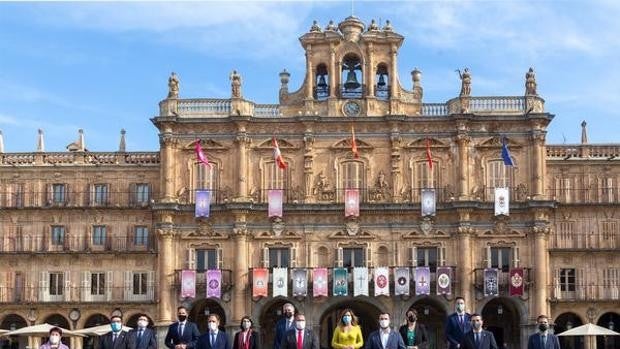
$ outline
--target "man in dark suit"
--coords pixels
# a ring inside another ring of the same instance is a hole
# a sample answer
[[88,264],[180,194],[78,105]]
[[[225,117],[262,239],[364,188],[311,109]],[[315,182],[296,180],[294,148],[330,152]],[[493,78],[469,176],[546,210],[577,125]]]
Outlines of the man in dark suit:
[[404,349],[406,348],[403,340],[398,331],[395,331],[390,328],[390,315],[386,313],[381,313],[379,316],[379,329],[371,333],[365,345],[365,349]]
[[127,335],[122,329],[122,319],[120,315],[113,315],[110,320],[111,331],[99,338],[99,349],[127,349]]
[[311,329],[306,328],[305,314],[299,313],[295,316],[295,323],[294,328],[286,332],[284,337],[279,345],[279,349],[319,349],[319,342],[318,338]]
[[215,314],[210,314],[208,317],[208,331],[201,336],[199,338],[196,344],[196,349],[230,349],[230,344],[227,335],[223,332],[219,330],[220,320],[219,315]]
[[138,318],[137,324],[137,328],[130,331],[127,335],[127,340],[128,342],[127,349],[157,349],[157,341],[155,333],[153,330],[147,327],[149,323],[148,317],[144,314],[140,314]]
[[471,322],[470,314],[465,312],[465,301],[463,297],[456,297],[455,304],[455,308],[456,312],[450,315],[447,320],[445,326],[445,337],[448,344],[448,349],[458,349],[464,334],[471,331]]
[[498,349],[493,333],[482,329],[483,321],[481,315],[477,314],[471,314],[471,322],[472,330],[466,333],[463,337],[460,344],[460,349]]
[[557,336],[549,332],[549,318],[545,315],[538,315],[537,321],[539,332],[533,334],[529,336],[528,343],[528,349],[560,349],[559,340]]
[[184,306],[177,307],[177,314],[178,322],[173,323],[169,327],[164,341],[167,348],[172,349],[193,349],[200,335],[196,324],[187,320],[187,310]]
[[274,341],[274,349],[281,349],[280,345],[284,338],[287,331],[295,328],[294,322],[295,308],[291,303],[285,303],[282,308],[283,314],[283,318],[279,319],[276,323],[276,331]]

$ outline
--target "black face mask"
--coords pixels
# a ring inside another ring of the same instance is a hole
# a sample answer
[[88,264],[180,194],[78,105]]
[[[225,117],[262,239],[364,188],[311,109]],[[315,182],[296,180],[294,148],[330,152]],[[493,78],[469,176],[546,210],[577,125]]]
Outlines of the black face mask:
[[549,326],[548,324],[539,324],[539,327],[538,325],[539,330],[544,332],[544,331],[548,330]]
[[409,321],[411,322],[415,322],[417,319],[414,315],[410,315],[408,318]]
[[184,322],[187,318],[187,316],[185,315],[178,315],[178,319],[180,322]]

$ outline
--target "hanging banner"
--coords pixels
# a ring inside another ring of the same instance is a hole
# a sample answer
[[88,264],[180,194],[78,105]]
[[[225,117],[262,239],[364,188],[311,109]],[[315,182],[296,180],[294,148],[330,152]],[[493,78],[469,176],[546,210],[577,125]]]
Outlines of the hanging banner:
[[252,297],[268,297],[268,269],[264,268],[257,268],[253,270],[252,274],[253,282],[253,288]]
[[347,280],[348,276],[348,272],[346,268],[333,268],[333,296],[348,296],[348,282]]
[[283,217],[283,212],[282,208],[283,204],[283,189],[269,189],[268,192],[268,218],[275,217]]
[[181,297],[187,297],[196,298],[196,272],[193,270],[181,270],[181,280],[182,286],[181,293]]
[[498,291],[498,269],[492,268],[484,268],[484,297],[491,296],[498,296],[499,292]]
[[410,295],[410,271],[408,267],[398,267],[394,269],[395,289],[395,295]]
[[307,270],[302,268],[298,269],[294,269],[292,275],[293,273],[293,297],[303,297],[307,296],[307,289],[308,285],[307,274]]
[[195,190],[195,217],[209,217],[210,212],[211,194],[211,190]]
[[436,194],[434,189],[421,189],[421,214],[424,218],[424,216],[435,216],[436,212]]
[[354,290],[353,295],[356,296],[364,295],[367,296],[369,295],[368,278],[368,267],[353,267]]
[[437,278],[437,295],[451,295],[452,267],[438,267],[436,272]]
[[522,296],[524,292],[524,270],[521,268],[512,268],[509,273],[509,296]]
[[415,286],[416,295],[430,295],[430,267],[415,267],[415,272],[416,288]]
[[206,274],[207,296],[208,297],[221,298],[221,281],[222,277],[221,270],[208,270]]
[[313,271],[313,296],[316,297],[324,296],[327,297],[328,295],[328,272],[327,268],[314,268]]
[[374,273],[375,291],[373,295],[378,296],[382,295],[389,296],[390,292],[389,291],[389,269],[386,267],[378,267],[374,269]]
[[502,215],[509,216],[509,188],[495,188],[495,216]]
[[345,189],[345,217],[356,216],[354,217],[359,217],[359,189]]
[[288,296],[288,273],[287,268],[282,268],[274,267],[272,271],[273,289],[272,294],[273,292],[273,297],[281,296],[286,297]]

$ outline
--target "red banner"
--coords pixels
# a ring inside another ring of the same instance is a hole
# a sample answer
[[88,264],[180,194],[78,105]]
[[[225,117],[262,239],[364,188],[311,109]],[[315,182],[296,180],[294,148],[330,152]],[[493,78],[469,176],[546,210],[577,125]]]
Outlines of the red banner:
[[524,270],[521,268],[515,268],[510,270],[509,275],[509,296],[522,296],[524,292]]
[[253,288],[252,297],[268,297],[268,278],[269,274],[268,269],[264,268],[253,269],[253,275],[252,273],[253,283]]
[[345,217],[354,216],[359,217],[359,189],[345,189]]
[[182,286],[181,293],[181,297],[187,297],[196,298],[196,272],[193,270],[181,270],[181,280]]
[[327,268],[315,268],[313,271],[313,296],[316,297],[324,296],[327,297],[328,295],[328,272]]

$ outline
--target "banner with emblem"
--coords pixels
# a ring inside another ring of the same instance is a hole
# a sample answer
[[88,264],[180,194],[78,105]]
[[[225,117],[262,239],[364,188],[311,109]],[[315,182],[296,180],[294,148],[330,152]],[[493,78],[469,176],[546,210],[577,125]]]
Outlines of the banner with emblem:
[[395,295],[410,295],[410,271],[408,267],[397,267],[394,269],[395,289]]
[[307,275],[307,270],[302,268],[298,268],[293,270],[293,297],[303,297],[307,296],[307,288],[308,284]]
[[524,272],[523,268],[512,268],[509,273],[509,296],[522,296],[524,292]]
[[222,275],[221,270],[208,270],[206,274],[207,296],[208,297],[221,298],[221,283]]
[[268,192],[268,218],[275,217],[283,217],[283,212],[282,208],[283,204],[283,189],[269,189]]
[[438,267],[436,272],[437,280],[437,295],[451,295],[452,267]]
[[211,194],[211,190],[195,190],[195,217],[209,217],[210,212]]
[[499,292],[498,287],[498,269],[494,268],[484,268],[484,297],[491,296],[498,296]]
[[377,296],[383,295],[388,296],[390,295],[389,282],[389,269],[386,267],[378,267],[374,269],[374,274],[375,290],[374,295]]
[[430,267],[416,267],[415,270],[415,295],[430,295]]
[[348,296],[348,272],[346,268],[333,268],[333,296]]
[[252,275],[253,283],[252,288],[252,297],[268,297],[268,269],[264,268],[257,268],[252,270]]
[[181,297],[187,297],[196,298],[196,272],[193,270],[181,270],[181,282],[182,286],[181,291]]
[[353,216],[358,217],[359,215],[359,189],[345,189],[345,217]]
[[328,295],[328,272],[327,268],[315,268],[312,273],[313,283],[313,296],[316,297],[324,296],[327,297]]
[[495,188],[495,216],[502,215],[509,215],[509,188]]
[[436,212],[436,194],[434,189],[421,189],[421,214],[423,217],[428,216],[435,216]]
[[274,267],[272,271],[272,286],[273,290],[272,291],[273,297],[281,296],[288,297],[288,269],[284,267],[285,268]]
[[369,290],[368,283],[369,285],[368,272],[368,267],[353,267],[354,290],[353,295],[356,296],[364,295],[367,296],[369,295]]

